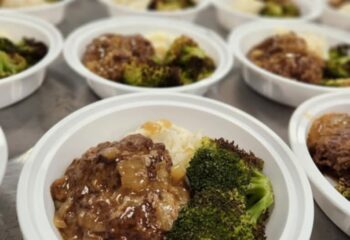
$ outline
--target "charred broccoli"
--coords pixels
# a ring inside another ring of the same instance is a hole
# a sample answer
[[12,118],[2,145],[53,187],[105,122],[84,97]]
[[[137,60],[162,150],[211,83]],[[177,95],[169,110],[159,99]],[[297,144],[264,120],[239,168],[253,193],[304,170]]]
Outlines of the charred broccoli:
[[122,82],[129,85],[143,87],[171,87],[180,85],[180,74],[178,69],[169,67],[167,66],[159,65],[148,62],[134,60],[130,63],[124,66],[124,71],[123,75]]
[[166,11],[170,11],[183,9],[195,6],[197,4],[192,0],[153,0],[149,3],[148,8],[149,10]]
[[164,61],[166,65],[177,67],[181,69],[181,79],[184,84],[189,84],[200,80],[207,77],[212,74],[215,69],[215,63],[211,58],[206,55],[205,51],[200,48],[197,43],[190,38],[185,36],[181,36],[174,41],[170,48],[167,52]]
[[251,240],[256,239],[254,235],[254,225],[250,222],[250,217],[246,212],[245,198],[236,190],[228,191],[224,191],[212,188],[209,188],[195,195],[188,206],[182,209],[179,216],[174,225],[171,231],[167,234],[166,239],[173,240],[181,239],[196,240],[201,240],[205,239],[210,240],[230,240],[234,239],[247,240]]
[[300,11],[298,7],[295,3],[287,1],[283,1],[269,0],[270,1],[266,1],[264,8],[261,10],[260,15],[264,16],[273,17],[296,17],[300,16]]
[[265,221],[268,214],[268,208],[272,205],[274,200],[272,187],[270,181],[261,171],[263,167],[263,161],[255,157],[252,153],[248,153],[240,149],[233,143],[220,139],[215,141],[208,138],[204,138],[202,144],[193,157],[187,170],[187,176],[193,196],[188,206],[181,210],[179,217],[175,222],[173,229],[167,234],[167,239],[202,239],[211,240],[222,239],[226,240],[247,239],[265,239]]
[[346,44],[342,44],[334,47],[329,50],[329,58],[326,62],[326,65],[324,73],[326,79],[343,79],[350,78],[350,45]]
[[6,38],[0,38],[0,78],[4,78],[18,73],[35,64],[39,61],[45,56],[47,52],[47,48],[45,44],[36,41],[31,39],[23,39],[20,43],[16,44]]
[[349,200],[350,200],[350,178],[340,178],[338,183],[336,187],[336,188],[343,196]]

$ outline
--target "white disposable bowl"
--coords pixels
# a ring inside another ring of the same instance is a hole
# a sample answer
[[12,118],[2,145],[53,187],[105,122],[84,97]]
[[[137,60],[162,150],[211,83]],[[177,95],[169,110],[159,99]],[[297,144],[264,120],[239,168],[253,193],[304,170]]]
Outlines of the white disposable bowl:
[[350,13],[347,13],[341,12],[333,8],[328,4],[328,0],[323,0],[325,4],[325,8],[321,17],[321,22],[327,25],[328,25],[346,30],[350,30]]
[[[180,21],[165,19],[160,20],[157,18],[135,17],[127,18],[114,18],[98,21],[87,25],[80,28],[71,34],[66,40],[64,52],[64,56],[70,67],[86,79],[88,84],[96,94],[103,98],[109,97],[121,94],[137,92],[182,92],[196,94],[203,94],[212,86],[224,78],[232,67],[233,63],[233,57],[228,49],[227,45],[222,38],[212,31],[193,24]],[[159,31],[169,33],[173,35],[180,35],[184,34],[191,37],[213,58],[216,63],[217,67],[214,73],[209,77],[195,83],[183,86],[168,88],[150,88],[130,86],[105,79],[92,72],[84,66],[81,60],[87,46],[95,38],[107,33],[134,34],[147,34]]]
[[[273,21],[277,21],[282,20],[287,18],[283,18],[278,19],[269,17],[264,17],[257,15],[252,14],[243,12],[232,7],[232,3],[235,0],[211,0],[216,9],[217,15],[218,20],[223,27],[227,30],[231,30],[236,27],[244,23],[258,20]],[[295,0],[301,10],[301,16],[297,18],[288,18],[292,21],[313,21],[317,19],[321,16],[324,6],[321,0]]]
[[7,162],[8,160],[8,152],[6,140],[5,136],[1,128],[0,126],[0,185],[5,174]]
[[66,9],[68,5],[69,4],[75,0],[62,0],[62,1],[54,3],[42,5],[34,6],[19,8],[0,8],[0,16],[4,13],[8,12],[21,13],[37,17],[47,21],[53,24],[58,24],[62,22],[64,20],[65,14]]
[[199,0],[196,6],[194,7],[176,11],[154,11],[135,9],[117,3],[112,0],[99,0],[106,8],[110,15],[119,17],[126,16],[145,16],[152,17],[171,18],[179,20],[188,21],[193,21],[197,18],[198,14],[207,8],[209,4],[209,0]]
[[193,131],[200,131],[204,134],[213,137],[221,137],[233,140],[243,148],[252,151],[258,156],[265,160],[264,172],[268,175],[272,182],[275,195],[275,203],[267,225],[267,234],[268,240],[306,240],[310,237],[313,223],[314,211],[311,189],[305,175],[300,166],[296,165],[296,159],[292,152],[280,138],[268,128],[257,120],[242,111],[216,101],[200,97],[183,94],[161,93],[143,93],[139,94],[132,94],[103,100],[86,107],[69,116],[60,122],[45,134],[35,147],[24,167],[19,180],[17,195],[17,211],[21,229],[26,240],[60,240],[59,234],[53,224],[54,208],[50,192],[50,186],[54,180],[63,175],[65,170],[73,160],[89,148],[101,142],[121,139],[126,134],[134,130],[146,121],[162,119],[169,119],[177,124]]
[[347,234],[350,235],[350,202],[337,191],[332,184],[332,182],[323,175],[314,162],[309,153],[307,146],[307,138],[310,127],[315,119],[327,113],[341,112],[350,114],[350,91],[345,91],[341,93],[337,93],[327,94],[310,99],[298,107],[291,119],[289,127],[289,133],[290,143],[294,152],[297,156],[300,166],[303,166],[310,180],[315,200],[321,208],[334,223]]
[[283,104],[291,106],[297,106],[306,100],[314,96],[325,93],[344,91],[345,88],[328,87],[309,84],[294,80],[289,79],[270,72],[258,66],[248,59],[247,54],[252,48],[270,36],[274,35],[280,29],[293,31],[297,33],[310,33],[318,35],[324,38],[332,45],[339,43],[350,43],[350,36],[348,33],[332,28],[309,23],[282,21],[276,22],[254,22],[243,25],[232,32],[229,38],[229,44],[235,56],[242,66],[243,76],[246,83],[253,89],[266,97]]
[[10,38],[14,40],[20,40],[24,37],[32,38],[44,42],[48,47],[48,53],[42,60],[33,66],[19,73],[3,79],[0,79],[0,109],[17,102],[23,99],[31,94],[40,87],[44,79],[47,66],[51,64],[59,55],[61,53],[63,42],[62,34],[52,25],[40,19],[28,16],[8,13],[5,13],[0,16],[1,33],[3,33]]

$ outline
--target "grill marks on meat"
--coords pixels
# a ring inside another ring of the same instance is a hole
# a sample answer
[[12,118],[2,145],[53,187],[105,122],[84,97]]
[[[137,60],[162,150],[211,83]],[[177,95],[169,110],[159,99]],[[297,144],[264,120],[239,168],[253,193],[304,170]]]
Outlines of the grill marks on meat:
[[134,35],[126,36],[115,34],[105,34],[93,40],[88,46],[83,57],[83,62],[86,67],[93,72],[104,78],[116,81],[119,81],[122,77],[124,69],[124,64],[129,63],[135,58],[139,59],[141,61],[149,59],[156,54],[151,42],[146,39],[141,35]]
[[80,159],[75,159],[67,169],[64,176],[53,183],[51,187],[51,192],[55,206],[55,225],[60,231],[64,239],[80,239],[87,240],[96,239],[100,240],[121,239],[163,239],[165,232],[171,229],[173,221],[177,218],[180,208],[186,204],[189,198],[185,181],[173,182],[170,175],[170,171],[172,164],[170,156],[163,144],[153,143],[152,140],[141,135],[137,134],[129,136],[118,142],[106,142],[90,149]]
[[307,143],[311,156],[317,165],[321,170],[326,171],[336,177],[350,177],[350,115],[346,114],[334,113],[332,114],[327,114],[321,117],[314,122],[309,132]]
[[324,62],[321,58],[309,51],[306,41],[298,36],[294,33],[289,33],[287,34],[277,35],[267,39],[255,47],[248,53],[248,57],[258,66],[278,75],[299,81],[315,84],[320,84],[323,78],[323,74]]

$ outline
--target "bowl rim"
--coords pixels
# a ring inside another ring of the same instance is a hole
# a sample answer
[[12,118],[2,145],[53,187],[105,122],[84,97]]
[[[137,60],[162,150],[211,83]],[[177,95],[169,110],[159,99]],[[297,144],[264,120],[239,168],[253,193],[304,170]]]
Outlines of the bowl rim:
[[103,5],[107,6],[111,9],[124,11],[129,13],[130,14],[141,14],[150,16],[169,17],[174,17],[178,16],[180,17],[185,14],[191,14],[199,12],[203,10],[209,6],[210,4],[210,0],[201,0],[200,3],[193,7],[188,8],[174,11],[150,11],[146,9],[134,9],[130,7],[126,6],[124,6],[115,2],[112,1],[114,0],[97,0]]
[[[250,60],[242,50],[240,46],[243,37],[256,34],[260,31],[264,29],[274,29],[277,27],[283,27],[288,26],[288,24],[295,26],[308,28],[323,32],[328,36],[332,34],[341,36],[337,38],[343,38],[342,42],[346,42],[350,44],[350,34],[345,31],[321,25],[299,21],[283,20],[276,21],[256,21],[244,24],[231,32],[228,38],[229,46],[234,55],[243,65],[245,67],[268,78],[277,84],[283,84],[308,90],[314,91],[318,91],[323,93],[343,91],[347,87],[332,87],[315,85],[298,81],[281,76],[273,73],[258,66]],[[299,30],[295,32],[301,32]]]
[[[78,120],[77,119],[93,112],[103,113],[110,106],[115,106],[116,103],[121,105],[138,102],[138,105],[145,102],[152,103],[166,103],[175,104],[173,103],[189,104],[193,106],[198,106],[204,109],[211,109],[228,117],[241,122],[246,121],[250,122],[252,131],[262,131],[260,137],[268,139],[274,147],[272,151],[278,151],[291,161],[284,161],[283,159],[275,160],[280,163],[285,170],[286,177],[294,179],[289,186],[295,194],[299,190],[299,197],[292,195],[294,208],[304,207],[305,211],[298,213],[294,211],[289,211],[288,219],[288,223],[281,233],[282,239],[288,239],[290,232],[296,233],[298,239],[308,239],[311,235],[314,216],[314,206],[312,196],[311,188],[304,172],[301,167],[296,164],[295,156],[283,140],[278,137],[274,132],[261,122],[243,111],[223,103],[214,100],[188,94],[172,93],[137,93],[114,97],[102,100],[87,106],[75,112],[59,122],[52,128],[39,140],[24,167],[21,174],[18,186],[17,197],[17,212],[22,233],[32,233],[28,236],[35,236],[35,230],[38,226],[31,227],[28,223],[33,223],[35,226],[35,221],[29,221],[31,209],[26,206],[28,198],[30,180],[30,176],[36,156],[42,151],[43,146],[53,139],[53,135],[69,125],[74,128],[71,123]],[[62,135],[60,140],[54,140],[59,142],[67,135]],[[302,221],[292,221],[296,219],[302,218]],[[229,116],[236,113],[236,117]],[[301,187],[297,190],[296,186]]]
[[[293,21],[311,21],[316,19],[320,17],[322,14],[324,10],[324,3],[320,0],[312,0],[316,2],[316,7],[312,7],[308,14],[303,14],[303,15],[296,18],[291,17],[283,18],[275,18],[273,17],[256,15],[248,13],[243,12],[233,8],[228,8],[227,4],[226,4],[221,0],[211,0],[212,4],[214,5],[217,10],[223,11],[230,14],[251,20],[275,21],[286,21],[284,20]],[[304,1],[301,4],[306,5]]]
[[[77,29],[68,36],[65,43],[63,52],[65,60],[68,64],[75,72],[88,79],[111,88],[129,92],[170,92],[189,91],[212,85],[224,79],[232,68],[234,64],[234,59],[230,52],[227,43],[218,34],[211,30],[195,24],[172,19],[163,19],[159,22],[159,18],[149,17],[138,17],[132,17],[110,18],[104,19],[87,24]],[[218,51],[221,64],[216,66],[214,73],[210,76],[206,78],[191,84],[181,86],[161,88],[152,88],[132,86],[109,80],[94,73],[85,67],[80,58],[77,47],[78,43],[86,38],[90,35],[104,27],[109,28],[111,25],[116,28],[131,25],[142,25],[139,23],[144,23],[151,24],[157,27],[173,26],[177,29],[192,29],[202,36],[209,43],[216,48],[217,53]]]
[[4,133],[1,127],[0,128],[0,186],[5,175],[8,158],[8,151],[6,138]]
[[296,109],[291,118],[289,124],[289,139],[292,150],[296,154],[299,163],[304,169],[310,181],[328,202],[330,202],[348,216],[350,216],[350,202],[337,191],[326,178],[316,165],[310,155],[306,141],[306,136],[308,133],[308,128],[312,123],[316,116],[320,116],[321,112],[330,110],[337,105],[344,103],[350,106],[350,90],[345,90],[341,92],[324,94],[307,100]]
[[55,2],[47,4],[40,5],[34,6],[26,6],[18,8],[1,8],[0,6],[0,13],[3,12],[14,12],[31,13],[41,11],[51,10],[55,8],[64,6],[71,3],[76,0],[63,0],[61,1]]
[[21,72],[5,78],[1,79],[0,83],[0,87],[8,83],[22,80],[33,74],[38,72],[45,68],[49,65],[58,57],[62,50],[63,44],[63,37],[59,30],[53,25],[47,22],[36,17],[14,13],[5,13],[0,17],[0,21],[8,21],[12,22],[16,24],[21,24],[41,32],[41,33],[45,35],[48,40],[48,45],[47,43],[48,51],[46,56],[37,63]]

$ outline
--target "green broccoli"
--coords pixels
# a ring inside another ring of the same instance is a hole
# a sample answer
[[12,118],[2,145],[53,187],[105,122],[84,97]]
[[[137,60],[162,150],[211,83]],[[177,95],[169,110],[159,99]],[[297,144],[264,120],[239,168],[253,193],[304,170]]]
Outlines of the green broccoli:
[[350,78],[341,78],[339,79],[331,79],[323,80],[321,83],[321,85],[325,86],[334,87],[350,87]]
[[[325,70],[324,71],[324,75],[325,79],[343,79],[350,78],[350,45],[346,44],[342,44],[337,46],[333,47],[329,50],[329,58],[326,62]],[[330,86],[334,86],[335,80],[334,82],[332,81]],[[335,86],[339,86],[337,83]]]
[[1,51],[5,52],[9,54],[11,53],[15,53],[17,50],[17,46],[12,42],[8,39],[3,37],[0,37],[0,51]]
[[45,57],[48,51],[48,49],[46,45],[42,42],[37,41],[33,39],[24,38],[22,41],[17,44],[17,53],[24,57],[27,61],[30,66],[31,66],[35,64]]
[[212,188],[209,188],[196,194],[191,201],[189,205],[181,210],[179,216],[170,232],[167,232],[166,239],[173,240],[183,239],[192,240],[232,240],[236,239],[245,240],[251,240],[255,239],[255,229],[250,220],[250,216],[246,212],[245,199],[239,192],[234,190],[230,191],[224,191]]
[[197,43],[190,38],[185,36],[181,36],[174,41],[167,52],[164,61],[166,65],[177,67],[181,69],[181,79],[184,84],[188,84],[196,82],[209,76],[213,73],[216,67],[214,62],[211,58],[206,55],[205,51],[200,48]]
[[340,178],[336,187],[336,188],[343,196],[349,200],[350,200],[350,178]]
[[7,54],[6,52],[0,51],[0,79],[3,78],[13,75],[22,71],[28,67],[28,64],[26,60],[21,56],[17,54]]
[[291,2],[284,2],[271,0],[266,2],[264,8],[261,10],[260,15],[264,16],[273,17],[296,17],[300,16],[300,11],[297,5]]
[[193,157],[187,170],[187,175],[192,191],[200,191],[207,187],[211,187],[226,190],[230,190],[237,187],[241,192],[245,192],[251,177],[251,170],[238,155],[226,149],[219,147],[215,142],[208,139],[204,139],[202,147],[198,149]]
[[143,87],[171,87],[181,85],[179,78],[180,75],[178,69],[160,65],[155,64],[151,62],[134,60],[124,66],[124,70],[123,75],[122,82],[129,85]]
[[149,10],[166,11],[170,11],[183,9],[195,6],[197,4],[192,0],[153,0],[149,3],[148,8]]
[[[169,234],[174,238],[181,237],[177,239],[206,239],[210,240],[223,239],[265,239],[265,222],[268,215],[268,209],[273,203],[274,199],[272,186],[269,179],[261,172],[263,168],[263,161],[252,154],[240,149],[233,142],[229,142],[223,139],[213,140],[205,137],[202,142],[202,146],[198,149],[193,157],[187,170],[187,176],[193,197],[188,206],[180,213],[179,220],[175,222],[175,227]],[[224,222],[229,222],[230,227],[226,226]],[[223,235],[218,235],[219,231]],[[226,229],[225,231],[220,228]]]

